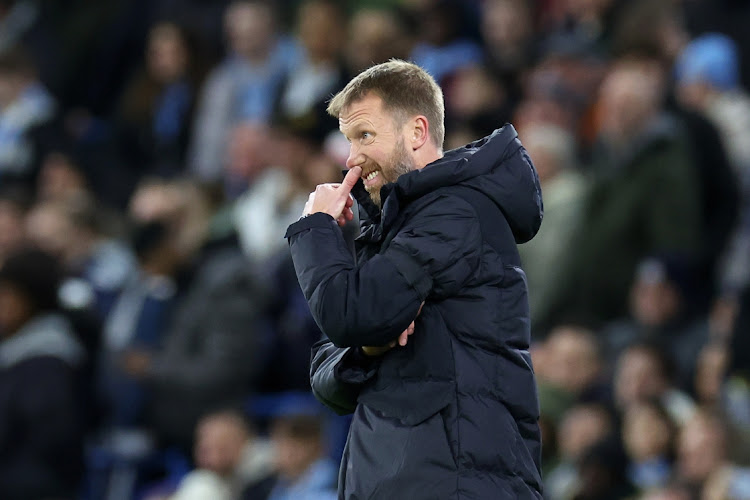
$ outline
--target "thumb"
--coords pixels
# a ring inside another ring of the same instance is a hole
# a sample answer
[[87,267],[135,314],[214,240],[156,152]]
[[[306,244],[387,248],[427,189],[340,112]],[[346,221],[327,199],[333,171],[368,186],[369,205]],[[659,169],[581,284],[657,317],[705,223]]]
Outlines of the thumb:
[[360,178],[362,170],[361,167],[356,166],[351,168],[347,173],[341,184],[338,189],[339,192],[345,195],[349,194],[351,190]]

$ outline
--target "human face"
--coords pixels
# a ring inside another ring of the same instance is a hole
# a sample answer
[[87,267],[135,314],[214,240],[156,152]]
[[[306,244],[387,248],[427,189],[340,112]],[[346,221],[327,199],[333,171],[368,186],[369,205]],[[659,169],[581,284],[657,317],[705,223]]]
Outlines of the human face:
[[406,126],[397,124],[392,114],[384,110],[381,98],[373,94],[367,94],[364,98],[351,104],[339,116],[340,129],[350,143],[350,153],[346,163],[347,168],[362,167],[362,178],[365,188],[376,205],[381,206],[380,190],[385,185],[396,181],[400,175],[410,172],[416,168],[414,160],[405,145]]
[[241,459],[242,452],[248,438],[246,432],[231,419],[220,417],[208,417],[198,425],[195,449],[195,456],[197,464],[202,468],[213,472],[221,476],[228,476],[232,474]]
[[178,27],[167,23],[163,23],[153,28],[150,34],[149,45],[147,51],[147,61],[151,75],[160,83],[167,84],[176,81],[184,75],[187,69],[188,59],[187,48]]

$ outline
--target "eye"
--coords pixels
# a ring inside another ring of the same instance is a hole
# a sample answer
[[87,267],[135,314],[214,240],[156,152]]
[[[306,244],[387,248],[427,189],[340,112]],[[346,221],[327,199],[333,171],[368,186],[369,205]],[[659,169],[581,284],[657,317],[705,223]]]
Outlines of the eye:
[[372,133],[366,131],[362,131],[360,135],[360,138],[362,142],[370,142],[373,138],[374,137]]

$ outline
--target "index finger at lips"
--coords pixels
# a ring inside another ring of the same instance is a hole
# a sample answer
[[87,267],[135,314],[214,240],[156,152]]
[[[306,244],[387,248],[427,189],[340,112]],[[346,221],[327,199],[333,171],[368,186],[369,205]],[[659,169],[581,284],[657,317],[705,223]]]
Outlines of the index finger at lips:
[[351,168],[347,173],[341,185],[340,189],[348,195],[352,189],[359,179],[362,171],[361,167],[356,166]]

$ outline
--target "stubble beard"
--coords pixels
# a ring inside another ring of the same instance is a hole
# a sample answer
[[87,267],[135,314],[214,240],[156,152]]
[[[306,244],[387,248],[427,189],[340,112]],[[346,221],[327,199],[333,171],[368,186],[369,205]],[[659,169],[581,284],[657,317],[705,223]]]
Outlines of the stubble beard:
[[378,208],[382,208],[382,203],[380,190],[382,186],[396,181],[402,175],[415,170],[415,166],[413,160],[408,154],[402,138],[397,144],[391,156],[388,161],[388,165],[379,165],[380,175],[383,181],[378,185],[371,188],[366,188],[372,201]]

